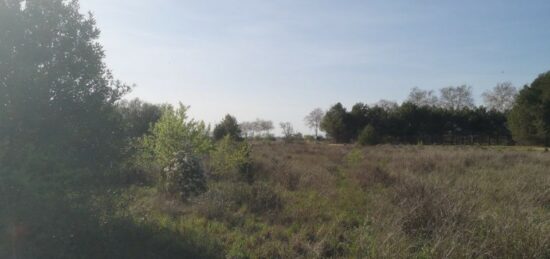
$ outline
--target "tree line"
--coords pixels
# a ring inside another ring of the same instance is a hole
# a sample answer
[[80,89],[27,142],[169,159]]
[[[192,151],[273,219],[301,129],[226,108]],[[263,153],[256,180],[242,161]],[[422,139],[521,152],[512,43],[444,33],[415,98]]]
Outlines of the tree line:
[[[493,88],[483,93],[484,105],[475,106],[471,87],[465,85],[440,89],[439,96],[433,90],[423,90],[416,87],[412,89],[407,99],[401,104],[392,101],[382,100],[375,104],[356,103],[349,110],[340,103],[333,105],[326,112],[319,108],[314,109],[304,119],[304,124],[314,132],[314,136],[304,136],[295,130],[291,122],[280,122],[279,126],[284,140],[294,140],[306,138],[313,140],[321,139],[320,132],[325,132],[328,139],[336,143],[380,144],[384,143],[401,144],[438,144],[461,145],[481,144],[488,145],[510,145],[515,144],[538,145],[548,145],[548,102],[545,98],[548,94],[548,73],[543,73],[530,85],[526,85],[519,91],[509,82],[499,83]],[[227,135],[236,140],[260,138],[267,139],[276,139],[272,133],[275,128],[273,121],[261,119],[239,123],[236,117],[228,114],[213,128],[212,136],[217,141]],[[123,118],[128,118],[129,130],[134,131],[140,129],[138,133],[127,133],[133,135],[146,133],[148,125],[155,122],[155,117],[160,117],[163,105],[155,105],[137,100],[120,102],[118,106]],[[135,117],[142,112],[141,119]]]
[[[347,143],[361,140],[370,139],[368,143],[437,144],[511,144],[511,134],[507,127],[507,121],[506,114],[511,107],[511,103],[502,104],[492,100],[508,100],[507,98],[495,97],[501,93],[496,91],[504,86],[511,90],[505,93],[515,96],[515,90],[510,84],[499,84],[494,90],[486,93],[485,95],[492,98],[489,104],[491,108],[474,106],[471,87],[464,86],[441,88],[439,97],[435,95],[433,91],[429,91],[413,88],[407,100],[400,105],[386,101],[370,106],[363,103],[357,103],[348,111],[340,102],[329,109],[322,120],[321,127],[333,140],[339,143]],[[503,106],[502,110],[496,109]]]
[[471,86],[446,87],[440,90],[440,95],[436,96],[433,91],[428,91],[417,88],[412,89],[407,100],[400,105],[386,101],[371,106],[361,103],[356,103],[349,112],[342,104],[338,103],[330,108],[323,117],[320,128],[326,132],[328,136],[338,143],[347,143],[355,141],[365,144],[392,143],[415,144],[419,143],[430,144],[474,144],[507,145],[515,143],[533,145],[548,145],[550,140],[549,134],[550,120],[550,103],[549,99],[550,89],[550,72],[542,74],[530,85],[525,85],[520,92],[509,82],[501,83],[483,94],[485,106],[475,106]]
[[[492,145],[510,145],[514,144],[537,145],[550,145],[549,133],[550,121],[548,98],[550,85],[548,72],[540,75],[531,85],[526,85],[519,91],[509,82],[498,83],[495,87],[483,93],[484,104],[476,107],[473,96],[472,87],[467,85],[445,87],[439,90],[439,96],[432,90],[423,90],[415,86],[405,101],[401,104],[392,101],[382,100],[373,105],[357,103],[349,110],[340,103],[333,105],[326,112],[319,108],[314,109],[304,119],[306,126],[313,130],[315,136],[305,136],[311,139],[320,139],[319,132],[324,131],[327,138],[336,143],[379,144],[383,143],[402,144],[434,144],[467,145],[477,144]],[[219,139],[228,134],[235,139],[250,138],[275,138],[269,132],[275,128],[273,122],[259,119],[255,121],[238,123],[234,116],[228,115],[214,128],[214,138]],[[302,134],[295,131],[291,122],[280,122],[280,128],[285,140],[303,139]]]

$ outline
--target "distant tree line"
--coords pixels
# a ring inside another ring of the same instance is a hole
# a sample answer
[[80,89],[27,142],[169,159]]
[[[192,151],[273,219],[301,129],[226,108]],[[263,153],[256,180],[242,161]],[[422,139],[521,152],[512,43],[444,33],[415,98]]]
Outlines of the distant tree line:
[[531,85],[527,85],[518,93],[517,89],[509,82],[501,83],[483,94],[484,106],[475,106],[471,87],[465,85],[454,87],[441,88],[439,97],[434,92],[413,88],[407,100],[400,105],[396,103],[384,100],[372,106],[362,103],[357,103],[348,111],[341,103],[337,103],[328,110],[321,121],[320,127],[335,143],[348,143],[356,141],[362,144],[395,143],[408,144],[474,144],[507,145],[515,143],[533,145],[550,145],[550,71],[539,76]]
[[326,114],[321,125],[322,129],[337,143],[349,143],[358,139],[362,131],[368,128],[367,132],[378,137],[374,140],[370,140],[369,143],[392,143],[415,144],[419,143],[430,144],[508,144],[511,140],[511,135],[506,126],[506,117],[505,113],[480,107],[469,109],[448,109],[435,106],[420,106],[407,102],[392,109],[387,109],[377,106],[371,106],[361,103],[357,103],[349,111],[339,103],[333,106]]
[[496,90],[501,88],[499,84],[493,91],[489,91],[483,96],[491,97],[495,101],[488,103],[491,107],[475,107],[471,87],[467,86],[447,87],[440,90],[439,97],[432,91],[422,90],[416,87],[412,89],[407,100],[401,105],[388,101],[382,101],[372,106],[362,103],[355,104],[349,111],[339,103],[330,108],[325,115],[321,123],[321,127],[336,143],[347,143],[359,140],[362,144],[392,143],[415,144],[419,143],[430,144],[507,144],[511,143],[511,134],[507,127],[506,113],[511,107],[511,103],[504,103],[500,100],[509,100],[500,95],[507,94],[514,98],[517,92],[510,84],[510,91],[503,92]]
[[[515,144],[538,145],[550,145],[550,107],[548,99],[550,95],[549,72],[539,76],[531,85],[526,85],[520,92],[509,82],[499,83],[492,89],[482,94],[484,105],[475,106],[471,87],[465,85],[440,89],[439,95],[430,90],[423,90],[416,87],[412,89],[406,101],[401,104],[384,99],[373,105],[357,103],[348,110],[340,103],[335,104],[326,112],[319,108],[315,109],[304,118],[305,125],[311,129],[315,135],[304,137],[311,140],[320,139],[319,132],[324,131],[329,139],[336,143],[380,144],[384,143],[403,144],[439,144],[462,145],[480,144],[487,145],[508,145]],[[166,105],[154,105],[136,100],[119,102],[117,107],[122,116],[125,134],[128,137],[140,136],[146,133],[148,128],[159,119]],[[275,139],[271,132],[275,127],[272,121],[260,119],[253,121],[239,123],[235,117],[228,114],[215,126],[212,134],[213,140],[220,140],[227,136],[234,140],[253,139]],[[296,132],[291,122],[279,122],[284,141],[304,139],[301,133]]]

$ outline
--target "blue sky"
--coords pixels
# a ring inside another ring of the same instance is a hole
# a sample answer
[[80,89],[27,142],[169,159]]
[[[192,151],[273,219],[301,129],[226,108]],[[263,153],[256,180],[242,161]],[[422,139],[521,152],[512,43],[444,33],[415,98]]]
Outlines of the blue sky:
[[550,69],[550,0],[518,1],[491,0],[477,1],[448,1],[438,0],[399,1],[269,0],[200,0],[195,1],[179,0],[81,0],[82,11],[93,11],[102,32],[101,41],[106,51],[107,63],[118,79],[137,86],[129,96],[153,102],[183,103],[191,106],[191,116],[214,124],[227,113],[233,114],[241,121],[259,118],[273,120],[277,126],[280,121],[291,121],[296,129],[304,133],[311,133],[303,124],[303,117],[316,106],[326,109],[336,102],[341,102],[348,107],[357,102],[374,103],[381,99],[403,101],[413,86],[435,90],[446,86],[466,84],[473,86],[478,103],[482,92],[494,86],[497,82],[510,81],[518,86],[531,82],[538,74]]

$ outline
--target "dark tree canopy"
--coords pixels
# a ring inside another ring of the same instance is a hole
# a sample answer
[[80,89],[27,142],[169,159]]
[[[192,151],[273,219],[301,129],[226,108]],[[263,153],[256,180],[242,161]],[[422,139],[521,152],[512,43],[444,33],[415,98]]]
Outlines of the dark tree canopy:
[[[407,102],[392,109],[387,109],[377,106],[370,107],[362,103],[355,104],[349,113],[341,104],[334,105],[325,116],[322,125],[329,136],[336,142],[345,143],[362,138],[361,135],[369,135],[375,128],[377,142],[388,143],[408,143],[412,144],[421,143],[461,144],[468,143],[498,143],[507,144],[510,140],[510,134],[507,128],[505,113],[494,110],[489,111],[482,107],[463,109],[450,109],[426,105],[420,106]],[[368,132],[363,131],[368,126],[370,126]]]
[[509,116],[509,125],[515,140],[520,143],[525,144],[541,145],[550,146],[550,71],[538,76],[529,86],[525,86],[520,92],[515,104]]
[[123,129],[124,129],[124,137],[129,138],[137,138],[142,136],[147,133],[154,124],[161,118],[163,110],[162,106],[149,103],[136,99],[128,101],[124,100],[117,104],[117,109],[121,116]]
[[226,136],[230,136],[232,139],[236,140],[240,140],[241,138],[241,129],[238,123],[236,118],[228,114],[224,117],[224,118],[220,123],[216,125],[213,131],[213,135],[215,140],[220,140]]
[[103,62],[104,51],[97,41],[99,32],[92,17],[79,14],[77,1],[68,2],[59,0],[36,1],[8,0],[0,2],[0,107],[0,136],[3,147],[11,150],[8,155],[11,161],[22,161],[23,149],[41,150],[49,156],[62,156],[64,161],[72,161],[65,156],[70,155],[75,163],[95,166],[112,158],[117,149],[118,118],[114,112],[114,104],[128,88],[114,80]]
[[340,102],[338,103],[328,110],[323,119],[321,123],[321,129],[326,132],[328,136],[332,138],[337,142],[342,143],[346,143],[350,141],[352,136],[350,129],[350,124],[351,120],[349,115],[347,111]]
[[100,249],[87,245],[85,240],[109,240],[100,229],[99,219],[95,217],[99,212],[91,205],[100,203],[91,199],[93,192],[105,192],[108,177],[118,166],[123,142],[121,137],[120,115],[116,112],[114,103],[127,91],[127,87],[115,81],[103,62],[104,51],[97,41],[99,32],[92,17],[80,15],[77,1],[47,0],[0,0],[0,198],[0,220],[2,227],[2,242],[7,228],[15,228],[19,225],[23,225],[28,233],[6,256],[3,244],[0,245],[0,258],[72,258],[95,254],[97,258],[105,258],[96,250],[105,250],[108,242],[96,244]]
[[375,145],[379,143],[380,142],[378,134],[373,126],[369,125],[367,125],[361,132],[358,137],[358,143],[361,145]]

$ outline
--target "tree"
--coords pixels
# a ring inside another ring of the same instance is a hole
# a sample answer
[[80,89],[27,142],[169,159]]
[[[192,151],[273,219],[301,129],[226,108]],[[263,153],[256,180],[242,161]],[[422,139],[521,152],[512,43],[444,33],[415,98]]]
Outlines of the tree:
[[438,103],[438,99],[436,95],[435,97],[434,91],[432,91],[422,90],[417,87],[414,87],[411,91],[407,100],[405,101],[414,104],[419,107],[428,106],[436,106]]
[[274,126],[272,121],[266,120],[261,120],[257,123],[259,124],[259,129],[262,131],[264,131],[265,136],[269,136],[270,135],[270,131],[274,129]]
[[502,83],[498,83],[492,90],[487,91],[483,94],[483,98],[486,106],[490,109],[495,110],[501,112],[506,112],[512,109],[513,106],[518,93],[517,89],[509,82]]
[[318,137],[318,131],[319,131],[324,114],[323,110],[319,108],[316,108],[307,115],[304,119],[305,122],[308,127],[314,130],[315,134],[315,138],[317,141]]
[[374,106],[382,109],[385,111],[393,111],[397,109],[399,105],[398,104],[398,103],[394,101],[384,100],[379,100]]
[[519,143],[550,146],[550,71],[540,75],[532,82],[530,86],[526,86],[520,91],[515,104],[509,115],[508,122],[514,139]]
[[240,140],[241,138],[241,129],[235,117],[231,116],[232,115],[227,114],[221,122],[217,125],[215,127],[213,131],[213,136],[216,141],[220,140],[226,136],[228,136],[234,140]]
[[351,132],[350,123],[351,122],[350,117],[346,110],[341,103],[337,103],[326,113],[321,123],[321,129],[325,131],[327,135],[334,139],[338,143],[346,143],[350,141],[352,136]]
[[[99,32],[91,15],[81,15],[77,1],[51,0],[44,1],[0,0],[0,198],[0,219],[3,231],[23,224],[28,234],[20,239],[18,245],[1,233],[0,258],[70,258],[81,257],[97,246],[85,241],[100,240],[100,224],[95,215],[104,215],[107,197],[97,199],[96,194],[105,193],[113,179],[108,177],[118,170],[124,141],[120,115],[116,111],[115,104],[130,88],[115,80],[104,63],[104,51],[98,42]],[[4,243],[13,243],[13,250],[7,256]],[[110,221],[102,216],[101,222]],[[104,216],[111,216],[107,210]]]
[[124,132],[124,136],[128,138],[137,138],[142,136],[148,132],[151,127],[159,120],[162,115],[163,106],[148,103],[136,98],[130,101],[124,100],[117,104],[117,112],[121,115]]
[[244,138],[254,137],[254,123],[252,122],[242,122],[239,126],[240,129],[242,134],[243,134]]
[[283,134],[285,139],[290,140],[294,135],[295,134],[294,129],[291,123],[289,122],[281,122],[280,125]]
[[454,87],[452,86],[440,89],[440,93],[441,95],[439,101],[440,106],[447,109],[454,110],[460,110],[468,108],[474,108],[474,101],[472,93],[472,89],[471,86],[461,85],[463,86]]
[[31,1],[11,0],[0,2],[0,108],[0,140],[10,152],[6,154],[12,162],[26,160],[19,156],[25,153],[22,149],[33,147],[34,151],[64,163],[71,161],[73,165],[95,167],[109,165],[115,159],[121,144],[119,119],[114,110],[114,104],[130,88],[114,79],[104,63],[104,52],[97,40],[99,36],[93,17],[80,14],[77,1]]

